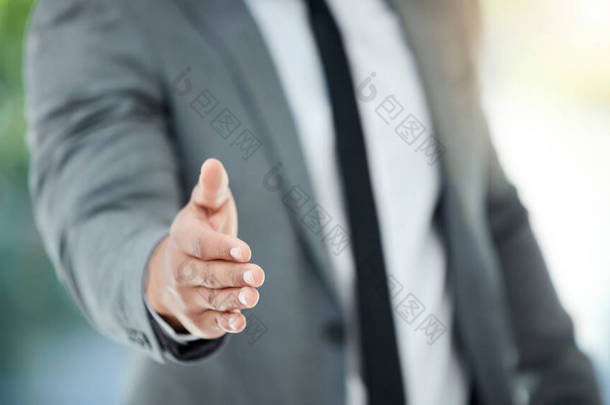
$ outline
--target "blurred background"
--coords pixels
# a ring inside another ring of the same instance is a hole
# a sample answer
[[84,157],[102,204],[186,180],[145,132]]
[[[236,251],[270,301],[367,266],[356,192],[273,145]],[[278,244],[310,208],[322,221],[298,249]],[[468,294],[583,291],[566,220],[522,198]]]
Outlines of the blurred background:
[[[610,222],[610,0],[482,0],[484,31],[481,63],[484,104],[494,139],[507,172],[516,184],[527,207],[561,299],[573,318],[579,344],[593,359],[607,404],[610,404],[610,252],[609,238]],[[126,349],[100,336],[83,319],[58,281],[42,247],[33,222],[27,186],[27,154],[24,139],[22,64],[23,36],[28,14],[34,2],[30,0],[0,0],[0,307],[3,313],[0,340],[0,404],[111,404],[117,402],[128,354]]]

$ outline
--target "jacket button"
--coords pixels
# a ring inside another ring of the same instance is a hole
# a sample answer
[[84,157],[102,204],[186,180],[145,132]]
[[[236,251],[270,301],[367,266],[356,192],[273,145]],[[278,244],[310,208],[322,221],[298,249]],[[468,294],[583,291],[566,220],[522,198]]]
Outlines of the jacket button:
[[331,342],[337,345],[342,345],[345,341],[345,328],[341,323],[337,322],[333,322],[326,325],[324,329],[324,334],[327,339]]

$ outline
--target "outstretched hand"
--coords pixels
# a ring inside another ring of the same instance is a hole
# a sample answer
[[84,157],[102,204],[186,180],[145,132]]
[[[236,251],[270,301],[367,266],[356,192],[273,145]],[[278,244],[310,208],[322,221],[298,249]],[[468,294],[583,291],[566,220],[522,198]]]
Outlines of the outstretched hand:
[[215,159],[208,159],[203,163],[198,181],[192,192],[190,201],[175,217],[168,236],[157,246],[150,260],[146,294],[149,304],[160,315],[177,331],[187,331],[196,336],[207,339],[217,338],[227,333],[239,333],[246,327],[246,320],[239,310],[254,307],[258,302],[259,294],[256,288],[262,286],[265,275],[259,266],[248,262],[251,257],[251,248],[237,237],[238,220],[236,205],[229,187],[228,175],[221,162]]

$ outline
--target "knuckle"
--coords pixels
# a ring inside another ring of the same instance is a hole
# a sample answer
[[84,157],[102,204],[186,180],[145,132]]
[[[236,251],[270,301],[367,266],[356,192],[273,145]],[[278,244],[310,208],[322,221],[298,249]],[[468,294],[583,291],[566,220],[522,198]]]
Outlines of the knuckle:
[[238,294],[237,292],[233,292],[228,295],[228,296],[224,304],[225,304],[227,308],[236,308],[241,306],[241,304],[238,298]]
[[220,284],[213,271],[207,263],[202,273],[202,281],[203,285],[209,288],[216,288],[220,286]]
[[217,257],[225,257],[227,256],[229,251],[229,247],[226,241],[226,237],[224,235],[218,234],[216,235],[215,235],[214,239],[211,244],[213,247],[214,252]]
[[234,269],[231,273],[231,281],[234,287],[235,286],[239,286],[243,284],[244,282],[243,275],[243,271],[240,269]]
[[224,331],[224,329],[222,326],[221,321],[222,323],[221,315],[217,313],[214,313],[210,320],[212,322],[210,322],[216,330],[220,331]]
[[173,273],[172,275],[175,281],[180,284],[186,283],[190,281],[194,278],[196,273],[190,257],[186,256],[179,263],[172,271]]
[[210,238],[208,238],[208,251],[211,258],[218,258],[222,257],[222,249],[220,245],[217,240],[210,240]]
[[217,307],[217,302],[219,298],[219,293],[217,290],[213,289],[206,289],[205,295],[206,297],[206,301],[209,306],[213,308]]
[[226,310],[232,308],[236,308],[238,300],[237,302],[236,294],[232,292],[224,294],[218,294],[215,304],[215,308],[219,310]]

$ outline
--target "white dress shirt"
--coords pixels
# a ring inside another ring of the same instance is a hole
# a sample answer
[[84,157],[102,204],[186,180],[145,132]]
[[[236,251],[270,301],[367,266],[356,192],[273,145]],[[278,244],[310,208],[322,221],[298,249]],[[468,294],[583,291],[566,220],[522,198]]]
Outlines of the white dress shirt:
[[[412,405],[463,405],[467,402],[468,383],[452,341],[453,310],[445,272],[445,253],[438,233],[433,224],[433,212],[439,195],[440,175],[435,155],[429,153],[432,142],[431,126],[418,73],[397,16],[383,0],[327,0],[341,31],[355,82],[368,157],[368,163],[377,208],[390,291],[400,360],[408,402]],[[308,21],[304,0],[245,0],[263,35],[278,73],[297,127],[317,202],[331,215],[334,222],[348,229],[334,147],[335,137],[330,103],[320,60]],[[330,256],[347,326],[346,392],[348,405],[366,404],[366,389],[361,376],[358,349],[358,328],[355,301],[355,270],[349,245],[342,253]],[[189,340],[189,336],[177,336],[160,317],[154,316],[166,332],[180,340]]]
[[[445,275],[445,254],[438,234],[433,225],[433,212],[439,194],[440,174],[435,158],[420,149],[432,133],[424,96],[412,55],[406,43],[399,19],[383,0],[327,0],[341,31],[359,97],[359,110],[362,121],[388,274],[402,370],[409,403],[415,405],[463,405],[466,401],[468,384],[451,339],[452,319],[452,306]],[[246,0],[247,4],[265,39],[281,81],[296,123],[311,178],[317,202],[330,214],[335,222],[348,229],[334,147],[335,138],[331,110],[321,63],[307,18],[307,12],[303,0]],[[349,248],[338,255],[331,255],[333,268],[348,327],[347,404],[365,404],[366,392],[359,370],[355,296],[355,269]],[[417,121],[422,129],[397,135],[395,129],[405,119],[408,126]],[[409,310],[408,304],[415,306],[414,298],[419,301],[418,309]]]

